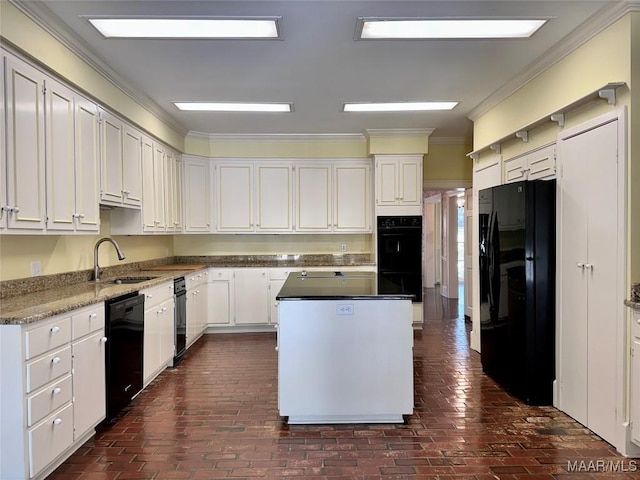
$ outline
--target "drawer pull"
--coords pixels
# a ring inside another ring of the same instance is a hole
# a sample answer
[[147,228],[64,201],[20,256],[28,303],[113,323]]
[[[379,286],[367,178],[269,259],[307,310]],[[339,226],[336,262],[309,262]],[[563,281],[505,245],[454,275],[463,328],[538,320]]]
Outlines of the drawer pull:
[[95,313],[93,313],[89,315],[89,319],[95,319],[97,318],[97,314]]
[[107,337],[102,337],[100,340],[100,342],[104,344],[105,343],[107,342]]
[[59,364],[61,362],[61,358],[59,357],[54,357],[51,361],[52,364],[55,365]]
[[60,394],[62,391],[63,390],[59,387],[55,387],[52,392],[52,396],[56,396]]
[[53,421],[53,425],[57,426],[61,424],[62,424],[62,420],[61,418],[57,418]]
[[59,333],[60,329],[61,328],[57,326],[53,326],[55,327],[52,327],[50,331],[54,334]]
[[151,294],[147,294],[147,298],[151,299],[152,297],[153,299],[153,295]]

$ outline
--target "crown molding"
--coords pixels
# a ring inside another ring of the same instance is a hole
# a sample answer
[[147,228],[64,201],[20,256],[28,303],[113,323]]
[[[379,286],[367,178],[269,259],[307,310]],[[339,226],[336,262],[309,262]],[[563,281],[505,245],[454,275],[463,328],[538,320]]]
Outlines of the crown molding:
[[47,7],[41,1],[31,0],[7,0],[47,33],[105,78],[133,101],[182,135],[187,135],[187,129],[164,109],[149,97],[133,86],[94,53],[85,41],[68,27]]
[[365,142],[366,140],[363,134],[356,133],[312,134],[223,134],[189,131],[186,138],[189,138],[212,141],[251,141],[274,142],[334,142],[338,141],[347,142]]
[[537,76],[571,53],[611,25],[629,13],[640,11],[640,1],[635,0],[607,5],[564,37],[546,52],[509,81],[468,112],[467,116],[470,120],[475,121]]
[[386,137],[428,137],[436,130],[433,128],[426,128],[424,129],[366,129],[364,134],[366,138],[370,138],[377,137],[375,138]]

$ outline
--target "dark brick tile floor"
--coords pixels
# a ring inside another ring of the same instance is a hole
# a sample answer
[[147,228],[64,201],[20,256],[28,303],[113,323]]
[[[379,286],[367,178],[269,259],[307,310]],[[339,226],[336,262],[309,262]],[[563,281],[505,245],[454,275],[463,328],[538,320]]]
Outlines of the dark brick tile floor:
[[[53,473],[49,480],[122,480],[145,479],[163,480],[228,478],[237,480],[263,478],[326,480],[418,479],[423,480],[541,480],[640,479],[640,473],[630,471],[637,464],[616,454],[614,449],[587,429],[552,407],[529,407],[515,399],[482,374],[479,355],[469,349],[468,330],[455,302],[444,300],[435,291],[427,291],[424,331],[415,332],[415,413],[402,425],[287,426],[277,412],[277,360],[274,334],[233,334],[207,335],[194,345],[178,368],[165,370],[112,424],[99,428],[98,433]],[[573,472],[569,465],[583,468]]]

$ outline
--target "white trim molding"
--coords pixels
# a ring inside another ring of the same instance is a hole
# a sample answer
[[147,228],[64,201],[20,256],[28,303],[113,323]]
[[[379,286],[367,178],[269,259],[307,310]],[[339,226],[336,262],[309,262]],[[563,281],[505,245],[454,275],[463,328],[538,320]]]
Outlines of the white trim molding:
[[206,140],[211,142],[218,141],[236,142],[241,141],[285,142],[365,142],[366,140],[363,134],[359,133],[329,134],[255,134],[223,134],[188,131],[187,138]]
[[424,129],[366,129],[364,134],[366,138],[381,138],[404,137],[424,137],[429,138],[430,136],[435,130],[434,128],[426,128]]

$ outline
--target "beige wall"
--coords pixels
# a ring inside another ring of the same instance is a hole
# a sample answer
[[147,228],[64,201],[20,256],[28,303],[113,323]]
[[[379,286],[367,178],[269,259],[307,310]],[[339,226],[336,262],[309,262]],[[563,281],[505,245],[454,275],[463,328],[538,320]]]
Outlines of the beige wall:
[[471,150],[470,145],[460,144],[442,144],[431,142],[429,149],[429,153],[424,156],[424,162],[423,175],[424,181],[455,181],[459,180],[471,182],[473,169],[472,160],[467,155]]
[[[0,235],[0,281],[28,277],[30,276],[30,262],[41,261],[43,275],[83,270],[93,268],[93,248],[99,238],[109,236],[109,211],[101,211],[102,222],[100,235]],[[173,255],[173,236],[114,236],[127,258],[121,263],[117,258],[114,248],[110,245],[101,245],[99,253],[100,266],[109,266],[122,263],[129,263],[165,257]]]
[[341,253],[341,243],[347,244],[347,253],[371,253],[372,235],[362,234],[319,234],[285,235],[280,234],[276,235],[182,235],[174,237],[174,255],[229,255],[288,254],[299,254],[322,253],[337,254]]
[[54,38],[7,1],[0,1],[0,33],[3,44],[9,42],[62,78],[73,84],[103,105],[118,113],[156,137],[180,151],[184,150],[184,135],[163,122],[102,76],[61,43]]

